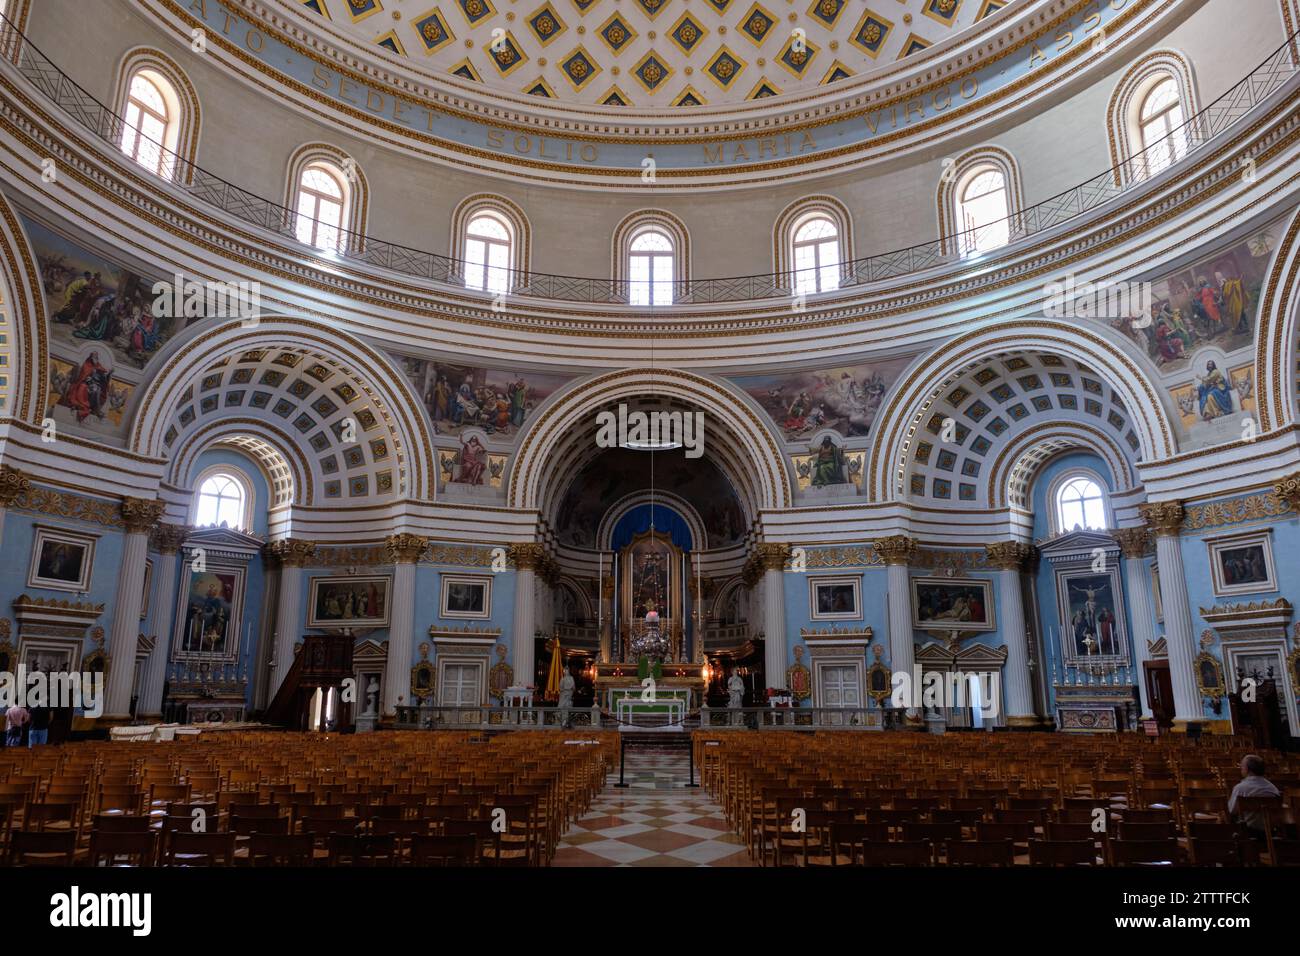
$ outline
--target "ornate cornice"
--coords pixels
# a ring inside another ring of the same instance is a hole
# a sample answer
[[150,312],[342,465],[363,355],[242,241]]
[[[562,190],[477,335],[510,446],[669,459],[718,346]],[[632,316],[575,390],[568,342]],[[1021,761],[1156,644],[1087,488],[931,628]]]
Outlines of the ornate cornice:
[[1165,501],[1164,502],[1144,503],[1139,506],[1139,512],[1153,532],[1158,536],[1177,536],[1181,532],[1186,514],[1182,501]]
[[546,555],[544,546],[538,543],[526,542],[511,544],[508,549],[508,555],[511,562],[519,571],[536,571]]
[[1218,605],[1209,608],[1199,607],[1200,615],[1208,624],[1230,620],[1248,620],[1262,618],[1279,618],[1284,620],[1290,618],[1293,610],[1292,604],[1286,598],[1279,598],[1274,600]]
[[1152,539],[1150,529],[1144,525],[1113,529],[1112,534],[1120,546],[1121,552],[1126,559],[1139,559],[1144,557],[1151,551]]
[[1032,555],[1033,546],[1024,542],[1014,541],[993,542],[986,545],[986,551],[989,563],[1001,570],[1021,571]]
[[917,554],[919,546],[916,540],[905,535],[894,535],[876,540],[873,546],[875,551],[886,565],[909,565]]
[[384,546],[390,561],[395,564],[413,564],[417,562],[427,549],[429,544],[429,538],[423,536],[407,533],[400,533],[389,536],[385,541]]
[[868,643],[873,639],[874,631],[870,626],[836,626],[832,625],[825,628],[800,628],[800,637],[805,640],[837,640],[854,643]]
[[283,568],[301,568],[314,556],[317,546],[314,542],[291,538],[285,538],[270,542],[267,546],[267,551]]
[[31,489],[31,480],[20,471],[9,466],[0,466],[0,507],[10,508],[19,497],[26,494]]
[[160,518],[165,509],[165,504],[162,500],[127,497],[121,502],[121,512],[124,525],[128,534],[149,533]]
[[154,527],[151,534],[151,546],[163,555],[173,555],[178,553],[186,537],[193,530],[188,526],[162,522]]

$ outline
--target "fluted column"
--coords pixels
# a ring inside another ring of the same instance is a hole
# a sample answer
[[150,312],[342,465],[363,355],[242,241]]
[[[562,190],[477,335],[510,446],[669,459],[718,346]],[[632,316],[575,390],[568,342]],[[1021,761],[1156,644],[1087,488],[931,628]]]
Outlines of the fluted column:
[[146,663],[137,702],[137,716],[143,718],[161,717],[163,694],[172,636],[173,609],[179,572],[179,551],[189,530],[186,526],[163,523],[155,528],[153,538],[160,557],[154,570],[153,591],[151,604],[155,611],[155,621],[160,623],[155,627],[154,646]]
[[1181,500],[1142,504],[1141,513],[1156,535],[1156,553],[1161,572],[1161,586],[1165,623],[1165,634],[1175,706],[1175,726],[1185,730],[1186,724],[1204,721],[1202,703],[1195,676],[1194,664],[1197,648],[1179,536],[1185,513]]
[[909,577],[909,566],[918,548],[917,541],[905,535],[894,535],[875,541],[874,548],[886,565],[887,573],[888,630],[890,651],[890,667],[892,671],[907,674],[910,680],[914,666],[915,642],[912,620]]
[[1151,580],[1144,561],[1151,548],[1151,534],[1147,527],[1137,526],[1118,529],[1114,532],[1124,559],[1125,585],[1131,615],[1136,678],[1139,692],[1142,717],[1151,717],[1151,711],[1144,666],[1149,654],[1149,644],[1155,641],[1154,605]]
[[9,466],[0,466],[0,543],[2,545],[5,520],[8,510],[20,496],[30,490],[30,479],[20,471]]
[[382,716],[395,715],[398,698],[408,696],[410,683],[409,676],[413,661],[413,643],[415,580],[417,563],[430,542],[427,537],[400,532],[387,538],[385,544],[390,559],[394,565],[394,581],[390,607],[390,623],[385,673]]
[[535,543],[518,543],[510,545],[509,552],[510,558],[516,569],[513,636],[513,657],[514,677],[517,684],[530,685],[535,681],[534,638],[536,614],[535,589],[537,569],[545,553],[542,545]]
[[1005,541],[985,545],[989,562],[998,569],[999,595],[998,622],[1007,650],[1007,658],[1003,673],[1004,697],[1007,710],[1006,721],[1008,726],[1017,727],[1036,726],[1039,721],[1034,709],[1029,663],[1028,638],[1024,613],[1021,571],[1024,564],[1032,552],[1032,546],[1018,541]]
[[316,546],[313,542],[291,538],[272,541],[268,546],[268,551],[280,564],[279,602],[275,635],[274,665],[268,702],[278,691],[294,661],[294,649],[301,623],[300,618],[304,566],[315,553]]
[[784,544],[764,543],[757,546],[756,553],[761,564],[763,573],[763,611],[765,650],[764,659],[767,687],[780,687],[785,680],[786,658],[786,630],[783,581],[783,571],[790,554],[790,547]]
[[163,501],[134,498],[125,498],[121,506],[125,534],[119,569],[117,590],[109,639],[110,662],[106,679],[104,720],[108,722],[124,722],[130,718],[130,700],[133,687],[149,536],[150,531],[164,510]]

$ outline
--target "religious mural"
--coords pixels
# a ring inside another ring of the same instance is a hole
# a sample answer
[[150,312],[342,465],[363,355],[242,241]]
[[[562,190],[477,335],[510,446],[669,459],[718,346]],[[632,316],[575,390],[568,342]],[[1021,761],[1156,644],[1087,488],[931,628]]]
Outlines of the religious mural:
[[846,437],[863,436],[868,434],[887,391],[912,358],[903,357],[870,364],[790,373],[786,372],[737,377],[732,380],[751,396],[769,413],[787,441],[810,438],[817,431],[829,428]]
[[[608,509],[625,496],[648,488],[649,453],[616,448],[607,450],[585,465],[573,479],[557,511],[557,526],[561,541],[579,547],[594,547],[597,527]],[[696,508],[706,528],[710,547],[722,547],[737,541],[745,533],[745,518],[730,482],[708,458],[688,460],[679,452],[659,452],[654,455],[656,487],[683,498]]]
[[458,435],[466,428],[478,428],[492,438],[509,439],[517,435],[528,417],[538,405],[568,381],[568,377],[531,372],[494,370],[462,365],[453,365],[404,356],[399,359],[409,379],[417,389],[439,434]]
[[1144,349],[1163,374],[1194,367],[1199,375],[1215,377],[1196,356],[1199,349],[1211,344],[1226,353],[1252,344],[1261,291],[1278,232],[1277,221],[1237,243],[1160,278],[1152,283],[1150,314],[1116,319],[1114,325]]

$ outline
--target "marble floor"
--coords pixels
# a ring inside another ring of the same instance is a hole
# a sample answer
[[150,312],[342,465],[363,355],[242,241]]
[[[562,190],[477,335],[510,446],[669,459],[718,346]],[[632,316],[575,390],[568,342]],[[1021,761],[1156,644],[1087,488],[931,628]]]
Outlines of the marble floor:
[[688,759],[684,756],[629,753],[625,773],[628,789],[617,789],[618,773],[613,773],[587,813],[579,818],[562,837],[551,865],[576,867],[633,866],[727,867],[752,865],[739,837],[729,830],[722,811],[703,788],[688,789]]

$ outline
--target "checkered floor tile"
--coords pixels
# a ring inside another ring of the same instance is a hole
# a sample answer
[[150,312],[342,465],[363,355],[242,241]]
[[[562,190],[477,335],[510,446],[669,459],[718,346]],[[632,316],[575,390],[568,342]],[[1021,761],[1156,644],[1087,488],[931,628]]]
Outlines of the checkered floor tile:
[[615,788],[619,774],[613,773],[587,813],[578,819],[563,837],[551,865],[555,866],[753,866],[739,837],[729,831],[722,811],[703,789],[688,789],[688,763],[685,757],[644,754],[628,754],[624,780],[630,785],[627,789]]

